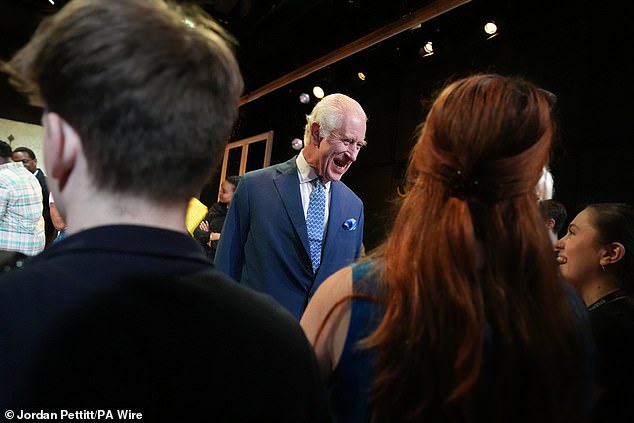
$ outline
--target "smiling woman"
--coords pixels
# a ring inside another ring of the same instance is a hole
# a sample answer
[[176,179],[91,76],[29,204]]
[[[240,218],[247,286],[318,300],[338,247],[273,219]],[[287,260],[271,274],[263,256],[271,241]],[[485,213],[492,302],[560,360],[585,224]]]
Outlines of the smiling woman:
[[562,274],[580,293],[588,309],[596,346],[596,381],[598,396],[590,421],[599,422],[634,422],[634,372],[634,300],[632,296],[634,286],[634,206],[622,203],[601,203],[589,205],[573,219],[565,236],[554,245],[559,250],[558,261]]
[[618,290],[631,294],[634,288],[634,207],[621,203],[590,204],[573,219],[565,236],[555,243],[555,247],[559,251],[557,260],[562,274],[579,291],[587,306],[590,307],[604,296]]

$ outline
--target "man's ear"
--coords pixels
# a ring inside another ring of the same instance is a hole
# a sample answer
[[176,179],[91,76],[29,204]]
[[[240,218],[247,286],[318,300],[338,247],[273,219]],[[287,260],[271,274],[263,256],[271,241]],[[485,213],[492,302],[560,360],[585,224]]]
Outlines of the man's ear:
[[45,130],[44,148],[45,164],[50,176],[56,179],[60,190],[62,190],[74,168],[78,157],[82,150],[82,146],[80,138],[75,129],[66,122],[62,117],[55,113],[49,112],[44,115],[42,119]]
[[546,227],[551,230],[553,230],[555,226],[555,220],[552,218],[550,218],[546,220]]
[[606,244],[603,249],[601,254],[600,265],[606,265],[613,264],[619,261],[624,257],[625,253],[625,249],[624,245],[618,242],[611,242],[613,243]]
[[321,141],[320,132],[320,124],[317,122],[313,122],[311,125],[310,129],[311,139],[311,143],[315,143],[316,146],[319,147]]

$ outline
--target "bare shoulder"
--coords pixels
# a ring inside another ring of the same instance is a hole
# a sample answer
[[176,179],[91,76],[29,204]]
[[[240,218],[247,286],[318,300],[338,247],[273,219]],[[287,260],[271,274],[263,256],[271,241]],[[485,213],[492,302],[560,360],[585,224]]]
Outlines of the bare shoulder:
[[353,292],[352,273],[352,267],[348,266],[329,276],[318,289],[309,303],[300,323],[315,350],[323,374],[328,375],[337,364],[343,348],[349,327],[351,305],[349,300]]

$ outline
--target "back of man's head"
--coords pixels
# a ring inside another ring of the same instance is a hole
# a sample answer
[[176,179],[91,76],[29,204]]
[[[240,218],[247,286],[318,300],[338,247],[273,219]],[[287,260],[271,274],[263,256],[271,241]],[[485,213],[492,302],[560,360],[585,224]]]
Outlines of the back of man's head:
[[59,114],[80,135],[92,182],[99,188],[117,193],[142,196],[155,201],[186,200],[198,194],[210,175],[222,152],[237,114],[239,96],[243,87],[238,65],[228,43],[229,36],[210,18],[198,9],[185,10],[158,0],[72,0],[59,12],[42,23],[33,38],[5,67],[15,85],[40,100],[46,111]]
[[11,158],[12,154],[12,149],[10,145],[4,141],[0,141],[0,163],[6,163]]

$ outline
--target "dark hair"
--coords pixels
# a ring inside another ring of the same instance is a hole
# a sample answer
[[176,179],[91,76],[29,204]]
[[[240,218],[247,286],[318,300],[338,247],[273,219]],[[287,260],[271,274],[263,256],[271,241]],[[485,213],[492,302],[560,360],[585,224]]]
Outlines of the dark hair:
[[226,181],[232,185],[235,191],[241,178],[240,176],[230,176],[226,178]]
[[[409,160],[406,194],[391,233],[380,254],[384,260],[378,299],[386,308],[379,326],[363,344],[376,350],[375,374],[373,388],[375,421],[462,421],[485,415],[492,421],[578,421],[582,414],[581,399],[583,348],[573,310],[560,282],[549,241],[535,198],[535,187],[549,156],[554,129],[551,105],[545,94],[530,82],[496,75],[476,75],[454,82],[441,91],[434,102]],[[481,372],[487,359],[488,375]],[[477,395],[483,385],[487,392]]]
[[560,202],[556,200],[550,199],[540,200],[538,204],[541,212],[544,219],[552,219],[555,223],[553,229],[552,229],[555,234],[559,234],[559,233],[564,226],[566,221],[567,216],[567,212],[565,206]]
[[0,157],[6,159],[11,158],[12,154],[12,149],[10,145],[6,142],[0,140]]
[[13,150],[14,154],[16,152],[22,152],[26,153],[29,157],[30,159],[35,160],[36,160],[36,156],[34,152],[34,151],[27,147],[18,147]]
[[624,257],[618,262],[609,266],[610,270],[616,273],[621,279],[622,288],[631,293],[634,292],[634,206],[624,203],[595,203],[587,206],[589,213],[590,222],[597,232],[597,241],[601,244],[607,244],[613,242],[619,242],[624,246],[625,250]]
[[43,22],[28,45],[17,53],[5,68],[14,84],[42,101],[46,111],[57,113],[76,130],[80,137],[93,179],[97,186],[111,191],[143,196],[157,201],[184,200],[196,195],[212,174],[215,164],[220,158],[238,111],[239,97],[243,86],[238,64],[228,44],[229,35],[197,6],[187,9],[158,0],[126,0],[122,1],[72,0],[62,10]]

